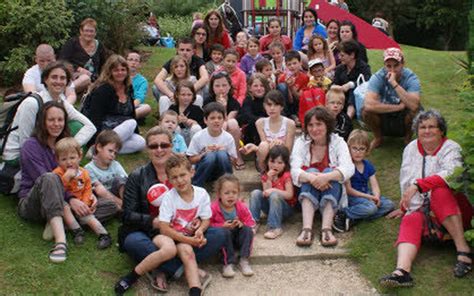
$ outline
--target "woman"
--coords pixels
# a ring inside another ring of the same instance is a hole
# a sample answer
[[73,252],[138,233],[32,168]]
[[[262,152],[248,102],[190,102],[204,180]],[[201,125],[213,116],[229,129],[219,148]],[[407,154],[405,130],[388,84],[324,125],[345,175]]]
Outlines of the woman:
[[336,61],[336,66],[340,64],[339,55],[338,44],[340,40],[339,37],[339,32],[340,24],[338,20],[332,19],[327,23],[326,29],[327,27],[327,36],[328,34],[327,40],[329,48],[333,53],[334,57]]
[[[79,30],[79,37],[74,37],[65,43],[59,55],[59,57],[71,63],[74,68],[74,73],[73,75],[75,83],[76,93],[86,89],[89,84],[97,79],[106,60],[107,56],[105,47],[95,39],[97,31],[97,24],[95,20],[91,18],[86,18],[81,22]],[[81,78],[78,81],[77,78]]]
[[[71,75],[64,64],[58,61],[49,64],[44,70],[41,75],[42,82],[46,87],[46,89],[38,93],[43,103],[51,101],[61,102],[66,110],[70,121],[67,123],[75,136],[80,145],[85,145],[92,137],[96,131],[96,129],[90,120],[74,108],[71,104],[66,101],[65,90],[71,79]],[[40,107],[37,100],[32,97],[28,97],[19,106],[13,120],[12,127],[19,127],[12,131],[6,140],[5,148],[3,154],[3,160],[12,165],[18,165],[20,153],[20,148],[29,136],[31,136],[35,125],[35,121]]]
[[122,141],[122,147],[119,153],[124,154],[132,153],[143,150],[145,146],[145,140],[138,133],[137,121],[135,119],[135,106],[133,100],[133,89],[131,85],[130,73],[127,62],[122,56],[116,55],[112,55],[108,59],[100,76],[97,81],[93,84],[89,95],[84,103],[83,111],[91,120],[96,127],[98,133],[104,129],[112,129],[118,134]]
[[347,41],[352,40],[356,42],[359,47],[359,58],[362,60],[366,63],[368,63],[367,50],[365,46],[361,43],[358,40],[358,36],[357,31],[355,26],[351,21],[345,20],[340,24],[339,35],[339,39],[342,41]]
[[361,74],[367,82],[370,78],[371,74],[370,66],[359,58],[359,47],[353,39],[348,41],[342,41],[339,45],[339,56],[341,64],[336,67],[333,83],[335,85],[340,86],[345,95],[344,113],[345,111],[351,119],[355,114],[354,96],[353,92]]
[[405,212],[401,222],[397,243],[397,266],[393,273],[384,277],[380,280],[381,286],[392,287],[412,286],[414,282],[410,274],[411,269],[421,244],[422,239],[427,236],[427,225],[426,214],[435,216],[429,219],[436,225],[443,228],[439,233],[449,233],[453,240],[457,251],[457,260],[453,272],[456,277],[462,277],[472,270],[472,256],[470,248],[464,237],[464,230],[469,228],[473,213],[472,206],[463,193],[457,193],[450,189],[446,180],[458,167],[462,167],[461,147],[455,142],[446,138],[447,128],[446,122],[439,112],[434,110],[429,110],[418,113],[413,122],[413,129],[419,138],[407,145],[404,151],[400,174],[400,183],[403,194],[400,203],[399,218]]
[[210,60],[209,51],[207,46],[208,36],[208,32],[206,28],[203,24],[198,24],[193,27],[193,28],[191,32],[191,38],[193,38],[195,47],[195,55],[201,58],[206,62]]
[[287,51],[292,49],[292,43],[291,39],[287,36],[281,34],[281,20],[277,18],[270,18],[267,23],[269,34],[262,36],[259,41],[260,45],[260,53],[263,54],[270,55],[271,53],[269,49],[269,46],[273,41],[282,43]]
[[[156,184],[164,184],[169,189],[172,187],[168,180],[165,170],[165,163],[172,154],[172,135],[167,131],[160,127],[154,127],[148,131],[145,137],[150,162],[147,164],[136,169],[130,174],[126,185],[124,194],[122,224],[119,229],[119,246],[121,251],[125,251],[136,263],[140,262],[148,255],[157,250],[157,248],[152,241],[153,237],[159,233],[158,224],[158,216],[159,208],[153,206],[148,200],[157,197],[153,187]],[[159,288],[161,290],[166,290],[167,286],[165,274],[170,276],[179,277],[183,271],[181,267],[181,262],[175,258],[159,266],[160,272],[156,273],[156,278],[151,278],[152,286]],[[225,237],[219,229],[210,228],[206,233],[206,237],[208,241],[205,248],[207,253],[196,253],[198,261],[203,260],[218,253],[223,246]],[[209,278],[204,271],[200,271],[201,279],[204,290],[204,285],[209,283]]]
[[206,28],[209,35],[208,37],[207,45],[209,49],[213,44],[218,43],[224,46],[225,49],[232,47],[232,41],[224,26],[222,18],[218,11],[214,10],[210,10],[207,14],[204,19],[204,24]]
[[303,25],[297,31],[293,43],[293,49],[300,51],[306,51],[308,48],[308,43],[310,38],[313,34],[317,34],[323,36],[321,37],[327,38],[327,34],[325,28],[317,22],[318,20],[317,12],[311,8],[306,8],[303,13],[301,20]]
[[354,172],[354,166],[347,145],[342,138],[333,133],[335,124],[335,120],[325,107],[318,106],[308,111],[304,119],[304,134],[295,141],[291,157],[291,172],[293,183],[300,188],[299,201],[302,207],[303,225],[302,230],[296,241],[297,246],[311,246],[313,239],[312,229],[314,213],[319,207],[322,217],[321,244],[325,247],[336,246],[337,240],[332,231],[333,218],[343,194],[343,183],[351,178]]

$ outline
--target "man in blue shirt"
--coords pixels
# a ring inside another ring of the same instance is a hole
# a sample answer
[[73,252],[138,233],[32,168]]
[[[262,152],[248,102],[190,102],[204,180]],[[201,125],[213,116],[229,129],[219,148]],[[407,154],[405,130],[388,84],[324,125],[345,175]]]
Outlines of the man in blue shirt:
[[404,57],[402,51],[397,48],[387,48],[384,53],[384,67],[372,76],[369,81],[364,106],[362,112],[363,120],[373,132],[374,136],[370,146],[371,150],[376,148],[382,144],[382,136],[394,136],[399,137],[404,136],[406,143],[410,142],[412,135],[411,124],[414,117],[419,110],[420,106],[420,85],[418,77],[409,69],[404,67]]

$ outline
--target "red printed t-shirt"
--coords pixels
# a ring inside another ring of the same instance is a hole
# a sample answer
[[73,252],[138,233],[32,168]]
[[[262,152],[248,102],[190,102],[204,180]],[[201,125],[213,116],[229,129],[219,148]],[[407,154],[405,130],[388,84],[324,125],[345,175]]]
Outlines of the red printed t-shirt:
[[[309,80],[309,78],[307,74],[301,71],[296,74],[294,74],[292,75],[296,75],[295,84],[296,88],[298,91],[302,89],[307,87]],[[287,78],[287,74],[285,73],[284,73],[280,75],[278,81],[280,83],[285,83]]]
[[[271,187],[277,189],[285,191],[285,184],[288,182],[292,183],[290,172],[284,172],[282,176],[273,181],[272,182]],[[296,204],[297,200],[295,195],[290,199],[285,201],[291,206],[293,206]],[[268,178],[268,174],[262,174],[261,179],[262,183],[267,182]]]

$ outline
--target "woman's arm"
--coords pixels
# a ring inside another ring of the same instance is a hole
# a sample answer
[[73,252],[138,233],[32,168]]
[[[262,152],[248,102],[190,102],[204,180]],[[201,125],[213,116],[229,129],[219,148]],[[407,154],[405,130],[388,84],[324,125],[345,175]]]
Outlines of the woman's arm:
[[302,42],[304,35],[304,31],[305,27],[303,26],[304,27],[300,27],[296,33],[293,43],[293,49],[296,50],[300,51],[302,47]]
[[82,146],[88,143],[89,141],[94,135],[97,131],[97,129],[91,121],[85,116],[80,112],[73,107],[68,101],[64,101],[64,105],[68,114],[69,120],[75,120],[79,122],[84,126],[80,129],[74,137],[78,142]]
[[330,64],[331,65],[326,68],[325,69],[325,73],[328,73],[336,69],[336,63],[334,55],[332,51],[333,50],[328,50],[328,56]]
[[142,212],[140,203],[143,194],[141,190],[142,182],[141,170],[142,171],[144,167],[140,167],[130,174],[125,186],[123,202],[123,210],[122,221],[124,225],[128,225],[137,227],[143,229],[152,229],[152,219],[150,215],[146,213]]
[[255,125],[261,142],[267,141],[267,139],[265,133],[263,129],[263,125],[264,118],[260,118],[256,121]]

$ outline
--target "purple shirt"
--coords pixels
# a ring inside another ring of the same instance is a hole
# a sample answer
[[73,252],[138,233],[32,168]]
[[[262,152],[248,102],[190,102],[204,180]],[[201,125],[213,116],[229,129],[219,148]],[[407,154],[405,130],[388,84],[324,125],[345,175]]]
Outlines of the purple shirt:
[[255,58],[254,58],[247,53],[242,58],[240,62],[240,68],[246,75],[248,77],[255,72],[255,65],[256,63],[264,58],[261,54],[257,54]]

